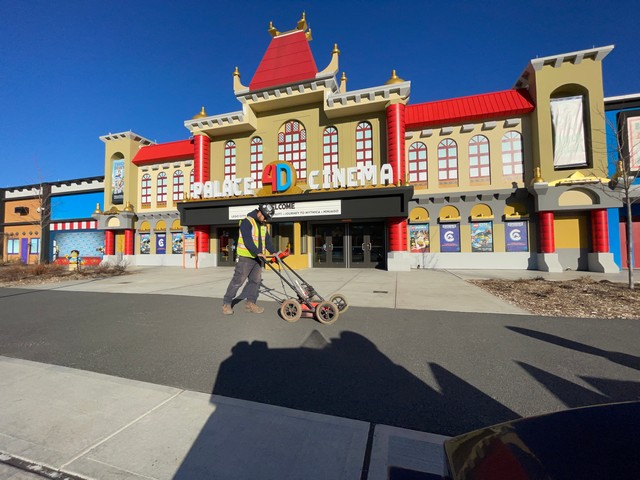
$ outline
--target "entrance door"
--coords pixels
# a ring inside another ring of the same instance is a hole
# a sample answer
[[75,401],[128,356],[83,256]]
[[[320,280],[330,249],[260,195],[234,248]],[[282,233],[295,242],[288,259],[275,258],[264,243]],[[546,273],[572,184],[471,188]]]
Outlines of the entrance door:
[[345,224],[329,224],[325,225],[314,225],[314,242],[313,263],[314,267],[340,267],[344,268],[346,266],[345,249]]
[[385,258],[386,254],[385,245],[385,235],[384,224],[380,223],[363,223],[359,224],[351,224],[350,228],[351,246],[351,258],[350,267],[375,268],[385,269]]
[[27,264],[29,263],[29,239],[27,238],[22,238],[21,241],[21,251],[20,249],[21,259],[22,263]]
[[225,227],[217,229],[220,232],[218,246],[218,266],[234,266],[236,259],[236,251],[237,241],[239,234],[239,227]]

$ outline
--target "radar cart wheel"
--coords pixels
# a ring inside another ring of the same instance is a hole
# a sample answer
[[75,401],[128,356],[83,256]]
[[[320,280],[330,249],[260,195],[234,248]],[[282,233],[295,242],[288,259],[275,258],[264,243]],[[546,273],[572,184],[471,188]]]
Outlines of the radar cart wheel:
[[315,311],[316,319],[321,323],[327,325],[332,324],[338,319],[339,313],[338,307],[334,303],[327,301],[322,301],[315,307]]
[[280,313],[283,319],[291,323],[297,322],[301,318],[302,309],[300,303],[292,299],[288,299],[283,302],[280,308]]

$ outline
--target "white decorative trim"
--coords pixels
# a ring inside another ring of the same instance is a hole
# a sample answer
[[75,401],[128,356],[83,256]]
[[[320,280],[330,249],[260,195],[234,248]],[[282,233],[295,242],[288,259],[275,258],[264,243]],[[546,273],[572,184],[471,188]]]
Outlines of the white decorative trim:
[[327,97],[327,105],[332,108],[336,102],[340,102],[341,105],[346,105],[349,100],[359,103],[364,98],[374,102],[376,96],[380,96],[383,99],[388,99],[391,94],[396,94],[404,98],[408,98],[410,91],[410,81],[400,83],[368,88],[342,93],[336,93],[332,94]]
[[99,139],[104,142],[112,141],[122,139],[127,139],[139,142],[144,146],[151,145],[155,145],[156,143],[132,132],[131,131],[113,134],[109,133],[108,135],[100,136]]
[[449,135],[453,133],[454,129],[453,127],[442,127],[440,130],[440,134],[443,135]]
[[504,122],[504,128],[512,128],[520,124],[521,122],[521,118],[514,118],[510,119],[506,119]]
[[429,137],[433,135],[433,130],[431,129],[423,129],[420,133],[420,137],[422,138]]
[[495,129],[497,125],[497,121],[485,121],[482,126],[482,130],[490,130]]
[[613,49],[615,45],[610,45],[605,47],[601,47],[573,52],[557,55],[534,59],[531,60],[531,64],[535,71],[539,71],[546,65],[550,65],[554,68],[558,68],[565,62],[570,62],[574,64],[580,64],[584,58],[589,58],[598,61],[602,61]]
[[475,126],[474,124],[465,124],[460,127],[460,132],[462,133],[466,133],[470,132],[474,130]]

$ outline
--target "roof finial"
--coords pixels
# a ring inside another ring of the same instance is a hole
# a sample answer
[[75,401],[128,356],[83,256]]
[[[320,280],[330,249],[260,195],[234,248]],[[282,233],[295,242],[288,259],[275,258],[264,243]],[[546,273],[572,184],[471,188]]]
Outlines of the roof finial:
[[340,93],[346,93],[346,89],[347,79],[345,71],[344,73],[343,71],[340,83],[339,88]]
[[208,116],[206,113],[205,108],[203,105],[199,113],[192,117],[192,119],[203,118],[207,117]]
[[303,10],[301,19],[297,22],[297,30],[306,30],[308,26],[307,24],[306,17],[306,11],[305,13]]
[[397,76],[395,68],[392,72],[390,79],[385,82],[386,85],[401,83],[405,81],[401,78]]
[[271,35],[272,37],[276,37],[280,35],[280,32],[273,26],[273,22],[271,20],[269,23],[269,27],[268,31]]

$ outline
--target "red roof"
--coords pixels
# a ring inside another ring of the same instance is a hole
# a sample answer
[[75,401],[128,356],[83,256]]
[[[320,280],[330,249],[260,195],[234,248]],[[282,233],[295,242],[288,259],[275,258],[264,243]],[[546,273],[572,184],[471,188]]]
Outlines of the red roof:
[[308,42],[304,31],[300,30],[292,33],[282,35],[272,38],[268,48],[259,65],[249,86],[251,90],[258,90],[285,84],[294,83],[315,78],[318,71]]
[[189,159],[194,157],[194,144],[192,140],[184,140],[182,141],[171,142],[162,144],[145,146],[140,149],[133,159],[133,163],[138,166],[169,161]]
[[407,106],[405,113],[406,129],[417,129],[432,126],[500,117],[506,117],[520,115],[533,111],[535,107],[526,89],[509,90],[440,101],[430,102]]

